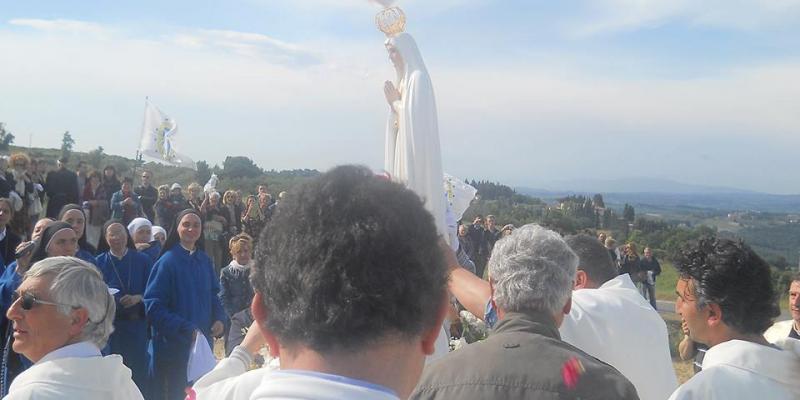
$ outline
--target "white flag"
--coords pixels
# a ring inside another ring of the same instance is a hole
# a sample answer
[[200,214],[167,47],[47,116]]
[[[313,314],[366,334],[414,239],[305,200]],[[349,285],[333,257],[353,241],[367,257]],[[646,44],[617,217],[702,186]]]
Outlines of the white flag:
[[457,222],[462,218],[463,214],[469,207],[477,193],[477,189],[461,180],[444,172],[444,190],[446,201],[446,223],[448,227],[448,242],[453,250],[456,251],[458,247],[457,230]]
[[157,161],[175,166],[190,168],[196,171],[196,166],[193,160],[185,155],[180,153],[178,149],[178,127],[176,122],[157,108],[148,102],[146,102],[146,106],[141,138],[140,149],[141,154]]

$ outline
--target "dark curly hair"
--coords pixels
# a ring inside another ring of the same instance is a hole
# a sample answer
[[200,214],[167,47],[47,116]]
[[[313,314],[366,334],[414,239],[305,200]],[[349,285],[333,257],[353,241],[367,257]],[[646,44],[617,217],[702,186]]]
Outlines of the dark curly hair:
[[417,195],[401,186],[376,176],[367,168],[355,166],[340,166],[295,188],[290,195],[293,201],[280,204],[257,244],[255,266],[250,278],[255,290],[262,295],[268,312],[266,325],[284,345],[299,344],[320,352],[357,350],[393,335],[400,339],[412,338],[433,327],[441,306],[446,299],[447,274],[433,219]]
[[780,315],[776,293],[773,286],[770,268],[752,249],[741,241],[709,237],[705,237],[688,244],[683,248],[676,260],[675,265],[682,279],[692,279],[694,286],[694,294],[698,300],[698,309],[709,303],[718,304],[722,310],[722,321],[742,334],[761,334],[772,325],[774,318]]

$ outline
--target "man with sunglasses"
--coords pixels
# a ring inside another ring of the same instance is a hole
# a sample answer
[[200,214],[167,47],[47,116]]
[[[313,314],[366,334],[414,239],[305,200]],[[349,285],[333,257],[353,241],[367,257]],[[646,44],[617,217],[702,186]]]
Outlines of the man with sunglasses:
[[92,265],[73,257],[51,257],[34,264],[25,274],[22,283],[13,295],[14,300],[6,315],[13,323],[14,338],[13,349],[35,363],[11,383],[8,396],[3,399],[143,399],[141,394],[131,379],[131,372],[123,363],[120,355],[102,356],[100,351],[105,345],[113,329],[115,302],[97,269]]

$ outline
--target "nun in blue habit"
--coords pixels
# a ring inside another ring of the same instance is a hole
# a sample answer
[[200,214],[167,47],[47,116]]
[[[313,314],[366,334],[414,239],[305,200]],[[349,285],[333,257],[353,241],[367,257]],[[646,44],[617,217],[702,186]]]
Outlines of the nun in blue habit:
[[86,237],[86,216],[84,211],[78,204],[65,204],[62,208],[58,216],[57,220],[70,224],[75,231],[78,238],[78,251],[74,256],[95,265],[95,255],[97,252],[94,246],[88,243]]
[[127,228],[130,235],[133,240],[134,245],[137,251],[148,256],[154,264],[157,259],[161,251],[161,242],[153,237],[153,227],[151,222],[145,218],[138,217],[134,219],[128,224]]
[[203,335],[213,349],[213,338],[223,336],[228,319],[218,297],[220,288],[211,259],[203,250],[201,217],[195,209],[187,209],[178,214],[171,228],[161,254],[152,271],[145,291],[144,300],[147,316],[152,328],[150,343],[151,359],[150,369],[151,399],[179,400],[185,397],[185,388],[191,385],[186,376],[190,349],[197,335]]
[[148,328],[143,300],[144,291],[151,271],[152,263],[149,257],[136,251],[127,229],[117,220],[110,220],[105,223],[102,230],[95,263],[102,273],[105,281],[109,288],[117,289],[119,292],[114,295],[116,303],[116,313],[114,321],[114,330],[109,340],[108,350],[113,354],[122,355],[124,364],[132,371],[132,378],[142,394],[147,393],[148,387]]

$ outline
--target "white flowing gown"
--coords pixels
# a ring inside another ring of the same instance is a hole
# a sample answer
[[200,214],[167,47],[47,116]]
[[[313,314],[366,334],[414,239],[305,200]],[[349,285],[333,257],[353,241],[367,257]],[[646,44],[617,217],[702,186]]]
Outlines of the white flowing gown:
[[401,56],[405,67],[403,77],[395,84],[402,98],[394,103],[394,110],[390,112],[386,129],[385,170],[390,173],[393,180],[404,184],[422,198],[426,209],[433,215],[438,233],[449,239],[447,234],[445,194],[443,188],[443,173],[438,128],[438,119],[435,98],[431,80],[414,39],[405,32],[388,39],[387,43],[395,48]]

